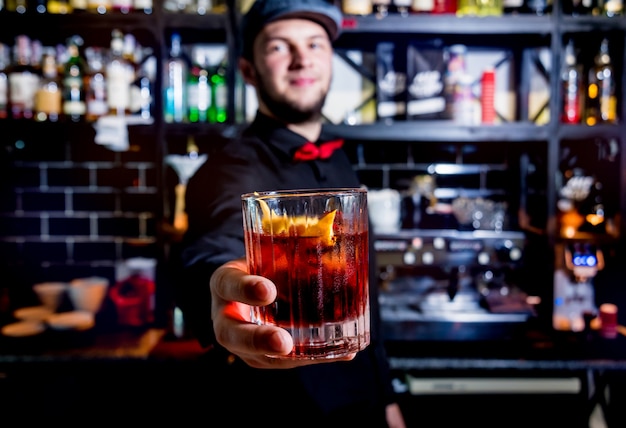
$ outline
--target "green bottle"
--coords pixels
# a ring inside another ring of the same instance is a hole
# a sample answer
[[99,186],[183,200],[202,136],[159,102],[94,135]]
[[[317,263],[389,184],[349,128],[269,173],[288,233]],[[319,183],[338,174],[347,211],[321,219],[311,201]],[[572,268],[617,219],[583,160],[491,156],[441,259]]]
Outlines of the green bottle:
[[83,39],[79,36],[74,36],[67,40],[67,49],[68,57],[67,61],[64,65],[63,82],[63,112],[65,117],[75,122],[83,120],[86,113],[85,90],[84,85],[85,73],[87,67],[80,50],[83,44]]
[[209,107],[211,104],[211,88],[210,73],[208,69],[208,59],[207,48],[201,45],[197,45],[192,48],[192,58],[193,62],[188,74],[187,85],[188,117],[189,121],[193,123],[198,122],[209,122]]
[[211,87],[211,102],[209,108],[208,115],[210,123],[224,123],[227,119],[227,106],[228,102],[225,61],[226,55],[226,49],[222,45],[214,49],[209,56],[210,83]]

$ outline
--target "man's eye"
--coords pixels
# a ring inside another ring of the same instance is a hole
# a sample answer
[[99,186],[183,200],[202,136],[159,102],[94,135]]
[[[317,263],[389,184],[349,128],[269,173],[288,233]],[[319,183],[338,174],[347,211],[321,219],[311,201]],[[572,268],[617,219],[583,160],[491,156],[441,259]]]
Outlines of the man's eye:
[[272,44],[268,46],[268,51],[271,52],[282,52],[286,50],[286,46],[283,44],[277,43],[279,44]]
[[321,41],[314,41],[310,42],[310,48],[313,49],[320,49],[325,48],[328,44],[320,40]]

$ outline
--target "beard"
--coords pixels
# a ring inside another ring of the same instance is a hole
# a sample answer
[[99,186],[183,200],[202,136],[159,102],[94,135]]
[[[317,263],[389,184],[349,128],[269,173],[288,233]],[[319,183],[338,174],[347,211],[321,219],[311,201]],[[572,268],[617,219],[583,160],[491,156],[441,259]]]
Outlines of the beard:
[[285,99],[274,96],[267,90],[267,86],[263,80],[259,78],[258,94],[259,98],[267,107],[273,115],[286,123],[298,124],[318,120],[322,115],[322,108],[325,102],[326,96],[326,92],[314,103],[307,107],[302,107],[295,102],[291,102]]

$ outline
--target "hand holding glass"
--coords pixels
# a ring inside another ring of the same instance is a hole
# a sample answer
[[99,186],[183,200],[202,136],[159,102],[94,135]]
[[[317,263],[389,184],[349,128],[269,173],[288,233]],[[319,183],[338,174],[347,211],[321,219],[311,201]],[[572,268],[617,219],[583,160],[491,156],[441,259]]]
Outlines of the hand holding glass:
[[367,193],[365,189],[347,188],[262,192],[242,195],[242,203],[247,261],[250,274],[263,276],[273,281],[277,288],[277,299],[271,305],[251,308],[251,318],[253,323],[278,326],[287,330],[293,337],[294,347],[288,355],[270,355],[279,358],[302,359],[326,359],[343,357],[364,349],[370,343]]

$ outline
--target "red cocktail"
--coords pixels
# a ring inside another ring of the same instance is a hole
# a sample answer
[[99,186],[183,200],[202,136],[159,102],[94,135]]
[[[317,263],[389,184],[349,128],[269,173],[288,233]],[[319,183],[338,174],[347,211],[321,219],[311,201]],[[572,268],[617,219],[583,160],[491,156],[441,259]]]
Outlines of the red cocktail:
[[267,277],[276,284],[278,293],[276,301],[269,306],[252,308],[252,322],[281,326],[292,334],[295,346],[287,358],[334,358],[362,350],[369,342],[368,242],[366,192],[360,189],[330,190],[285,192],[243,195],[244,224],[248,264],[250,273]]

